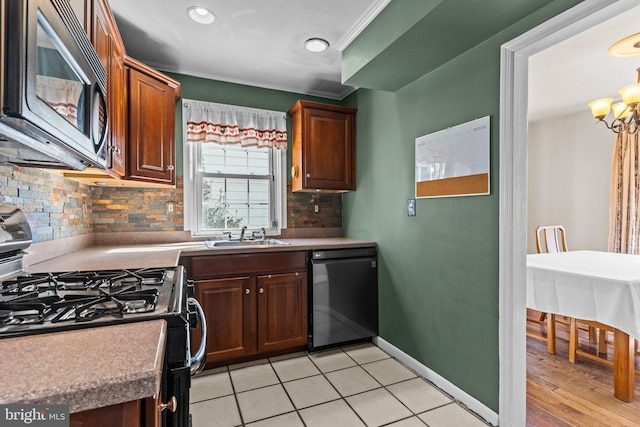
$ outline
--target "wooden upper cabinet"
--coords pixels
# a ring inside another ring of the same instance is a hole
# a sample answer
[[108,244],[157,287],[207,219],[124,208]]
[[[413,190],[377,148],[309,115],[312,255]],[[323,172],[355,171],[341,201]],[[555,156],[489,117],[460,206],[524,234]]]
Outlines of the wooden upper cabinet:
[[318,191],[342,192],[356,189],[355,160],[355,123],[356,109],[307,101],[298,100],[288,112],[292,119],[292,191]]
[[116,46],[111,52],[109,83],[110,117],[110,124],[111,134],[108,159],[108,167],[116,177],[123,177],[126,173],[126,165],[125,161],[127,134],[127,114],[126,91],[126,76],[124,60],[124,50],[120,50],[120,46]]
[[115,177],[122,177],[125,173],[125,165],[124,161],[126,136],[126,106],[125,101],[126,93],[124,60],[125,50],[114,19],[106,0],[95,0],[93,3],[92,42],[100,60],[107,73],[107,106],[109,121],[109,125],[107,137],[107,167],[109,174]]
[[160,184],[175,185],[176,181],[175,160],[175,104],[179,96],[180,86],[178,82],[150,67],[126,55],[126,51],[114,18],[107,0],[69,0],[79,16],[86,11],[90,11],[90,19],[85,28],[90,28],[91,40],[101,62],[107,73],[107,105],[109,124],[106,147],[107,151],[107,171],[112,177]]
[[125,57],[128,76],[128,122],[129,128],[127,148],[127,179],[175,185],[176,181],[175,158],[175,104],[179,95],[180,86],[178,82],[159,72],[131,58]]

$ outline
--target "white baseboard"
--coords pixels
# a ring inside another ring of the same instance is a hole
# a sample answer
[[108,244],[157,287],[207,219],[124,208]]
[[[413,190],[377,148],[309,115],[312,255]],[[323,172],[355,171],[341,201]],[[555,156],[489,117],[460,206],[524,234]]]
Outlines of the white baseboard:
[[399,361],[422,377],[429,381],[451,396],[476,414],[492,425],[497,426],[499,422],[499,415],[476,399],[415,359],[383,339],[384,338],[376,337],[372,340],[378,347]]

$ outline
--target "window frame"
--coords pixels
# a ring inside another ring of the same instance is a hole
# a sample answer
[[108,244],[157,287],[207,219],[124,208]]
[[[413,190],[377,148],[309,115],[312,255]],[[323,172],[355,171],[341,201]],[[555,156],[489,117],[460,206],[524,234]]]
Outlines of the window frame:
[[[202,229],[202,213],[203,209],[202,196],[202,177],[211,177],[254,178],[256,176],[241,174],[215,173],[201,172],[202,145],[209,143],[191,142],[186,142],[186,134],[184,140],[184,202],[184,229],[191,231],[192,237],[222,237],[225,232],[239,233],[241,228],[210,230]],[[286,227],[286,150],[271,148],[263,148],[271,151],[271,172],[272,178],[270,182],[270,207],[271,227],[265,227],[267,234],[279,236],[282,229]],[[252,228],[248,227],[245,235],[250,236],[252,231],[260,231],[260,228]]]

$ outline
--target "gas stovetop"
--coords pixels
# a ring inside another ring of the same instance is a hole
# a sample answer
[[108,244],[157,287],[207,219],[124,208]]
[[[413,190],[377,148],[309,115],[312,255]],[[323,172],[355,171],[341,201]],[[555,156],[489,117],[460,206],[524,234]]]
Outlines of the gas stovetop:
[[0,337],[11,336],[70,329],[157,318],[181,312],[183,293],[183,267],[160,268],[21,274],[0,279]]

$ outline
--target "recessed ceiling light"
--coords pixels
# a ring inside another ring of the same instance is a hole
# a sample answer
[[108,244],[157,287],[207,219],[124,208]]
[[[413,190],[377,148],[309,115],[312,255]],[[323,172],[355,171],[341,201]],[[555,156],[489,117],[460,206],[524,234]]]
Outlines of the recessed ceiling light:
[[326,40],[319,38],[310,38],[305,42],[305,46],[308,51],[316,53],[324,52],[329,46],[329,44]]
[[608,53],[612,56],[619,56],[617,57],[637,55],[640,54],[640,33],[636,33],[617,42],[609,48]]
[[187,9],[188,16],[193,20],[198,23],[205,24],[212,24],[215,20],[215,15],[208,9],[203,7],[197,6],[192,6]]

